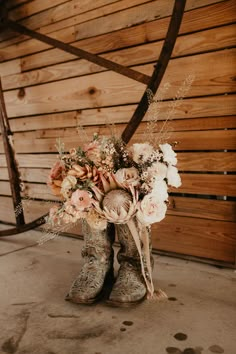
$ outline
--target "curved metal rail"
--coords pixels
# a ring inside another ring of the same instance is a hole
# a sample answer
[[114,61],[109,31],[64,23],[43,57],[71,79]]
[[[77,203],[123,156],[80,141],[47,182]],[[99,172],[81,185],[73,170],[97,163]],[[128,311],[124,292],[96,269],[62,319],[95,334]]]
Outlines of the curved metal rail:
[[184,12],[186,0],[176,0],[174,6],[168,30],[167,35],[165,40],[158,60],[152,75],[149,83],[134,113],[131,119],[122,134],[122,138],[125,143],[129,142],[135,132],[144,116],[147,111],[149,105],[147,91],[151,90],[152,94],[155,95],[163,77],[165,72],[173,50],[178,34]]

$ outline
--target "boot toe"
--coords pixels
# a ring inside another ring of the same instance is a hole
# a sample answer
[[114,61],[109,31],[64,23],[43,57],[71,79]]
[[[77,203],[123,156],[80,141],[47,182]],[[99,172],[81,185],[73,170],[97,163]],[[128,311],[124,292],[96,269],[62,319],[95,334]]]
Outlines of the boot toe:
[[113,275],[113,269],[110,264],[103,264],[100,262],[94,262],[92,266],[86,263],[82,269],[79,275],[75,280],[72,285],[68,295],[65,299],[75,303],[86,303],[90,304],[95,302],[99,300],[106,285],[106,281],[110,276],[111,272]]
[[117,280],[113,288],[109,298],[108,303],[122,306],[122,304],[125,306],[131,304],[135,304],[140,302],[145,299],[147,291],[145,284],[141,275],[140,274],[140,270],[133,266],[127,263],[123,263],[120,268],[118,275]]
[[138,303],[145,299],[146,293],[146,288],[145,286],[143,287],[136,287],[136,289],[129,290],[131,291],[124,291],[122,287],[122,289],[118,288],[114,289],[111,294],[108,301],[112,303],[112,302],[120,304],[127,304]]

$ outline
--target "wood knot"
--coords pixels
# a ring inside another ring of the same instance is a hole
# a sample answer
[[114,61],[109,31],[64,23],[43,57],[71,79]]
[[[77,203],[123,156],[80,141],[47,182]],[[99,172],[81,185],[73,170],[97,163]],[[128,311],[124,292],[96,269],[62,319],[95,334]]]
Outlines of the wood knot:
[[25,89],[24,88],[20,88],[18,94],[18,98],[20,99],[24,98],[24,97],[26,93],[25,94]]
[[95,87],[91,87],[91,89],[90,87],[88,91],[89,93],[91,95],[95,94],[96,90],[96,88]]

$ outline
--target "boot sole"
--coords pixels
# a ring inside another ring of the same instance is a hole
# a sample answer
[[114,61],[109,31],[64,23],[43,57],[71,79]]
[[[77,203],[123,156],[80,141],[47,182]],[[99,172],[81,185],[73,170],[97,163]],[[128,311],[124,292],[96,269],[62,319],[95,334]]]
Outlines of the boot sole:
[[134,307],[135,305],[139,305],[141,303],[146,299],[146,294],[144,297],[136,301],[132,302],[121,302],[113,300],[106,300],[106,304],[113,307],[124,307],[122,308]]

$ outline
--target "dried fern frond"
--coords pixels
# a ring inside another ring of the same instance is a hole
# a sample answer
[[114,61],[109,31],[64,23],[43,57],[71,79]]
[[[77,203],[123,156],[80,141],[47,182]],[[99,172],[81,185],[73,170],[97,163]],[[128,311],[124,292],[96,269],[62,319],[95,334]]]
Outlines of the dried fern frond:
[[[195,74],[193,73],[187,76],[177,91],[174,98],[170,102],[166,113],[161,114],[161,102],[163,102],[165,95],[171,86],[171,84],[169,83],[164,84],[155,97],[150,89],[147,90],[147,96],[149,104],[149,108],[147,112],[147,116],[148,120],[146,129],[144,135],[144,139],[149,142],[156,147],[160,144],[167,141],[170,137],[173,130],[171,127],[170,122],[173,118],[176,112],[177,107],[179,107],[183,99],[187,94],[190,89],[195,78]],[[162,127],[159,131],[157,136],[155,136],[156,125],[158,121],[163,121]]]

